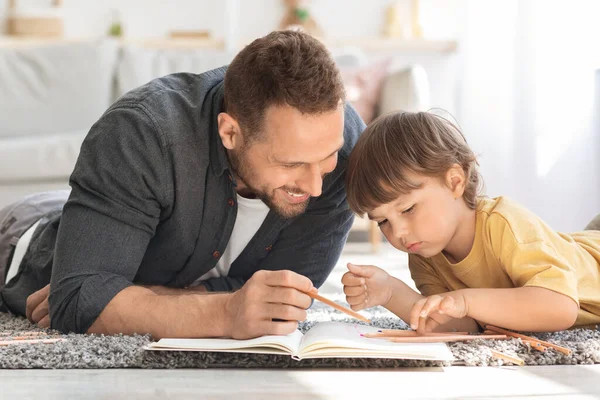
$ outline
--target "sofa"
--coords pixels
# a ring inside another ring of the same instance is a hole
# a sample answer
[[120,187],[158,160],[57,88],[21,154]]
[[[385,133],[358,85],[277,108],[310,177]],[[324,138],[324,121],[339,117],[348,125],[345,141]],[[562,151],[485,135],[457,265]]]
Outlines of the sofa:
[[[91,126],[120,95],[159,76],[180,71],[202,72],[228,63],[235,56],[224,51],[201,49],[159,48],[109,39],[45,42],[36,43],[0,41],[0,208],[29,193],[59,189],[68,189],[68,179],[76,161],[81,143]],[[394,65],[393,58],[370,62],[366,55],[356,48],[332,49],[332,53],[342,72],[349,100],[353,102],[365,120],[393,110],[423,110],[429,107],[429,86],[424,69],[417,65]],[[357,219],[356,229],[368,228],[364,221]]]

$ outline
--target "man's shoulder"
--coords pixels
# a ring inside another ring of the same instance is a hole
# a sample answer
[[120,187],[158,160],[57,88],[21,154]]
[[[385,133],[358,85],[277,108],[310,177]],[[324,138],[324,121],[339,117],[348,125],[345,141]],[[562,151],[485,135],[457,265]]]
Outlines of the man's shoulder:
[[351,104],[347,102],[344,108],[344,145],[338,154],[341,159],[343,167],[345,168],[345,164],[359,137],[366,127],[365,124],[357,112]]
[[113,104],[110,109],[125,107],[139,107],[151,111],[163,112],[167,110],[175,110],[181,107],[173,107],[177,104],[187,104],[194,106],[202,103],[212,89],[216,86],[223,82],[227,67],[225,66],[198,74],[184,72],[171,74],[154,79],[147,83],[126,93]]

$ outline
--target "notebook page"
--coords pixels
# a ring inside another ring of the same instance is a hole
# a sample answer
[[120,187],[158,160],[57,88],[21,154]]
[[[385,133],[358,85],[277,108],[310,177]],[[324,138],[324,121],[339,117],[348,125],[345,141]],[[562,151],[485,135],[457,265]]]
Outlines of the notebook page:
[[201,338],[195,339],[181,338],[168,338],[162,339],[147,346],[148,350],[177,350],[200,351],[235,352],[247,353],[288,354],[294,354],[297,350],[302,339],[302,333],[297,330],[290,334],[283,336],[270,335],[252,339],[244,340],[217,338]]
[[300,344],[299,358],[309,358],[332,357],[337,355],[341,357],[362,357],[403,358],[438,360],[452,360],[453,356],[445,343],[394,343],[384,339],[366,338],[359,335],[376,332],[381,328],[356,324],[336,322],[323,322],[315,325],[305,334]]

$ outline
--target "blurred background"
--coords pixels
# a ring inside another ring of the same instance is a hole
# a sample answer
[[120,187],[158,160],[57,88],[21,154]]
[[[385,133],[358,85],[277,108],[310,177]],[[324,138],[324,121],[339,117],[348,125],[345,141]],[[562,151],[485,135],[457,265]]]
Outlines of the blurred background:
[[[444,109],[458,122],[479,158],[488,196],[507,195],[522,203],[560,231],[581,230],[600,210],[600,56],[599,29],[600,2],[579,0],[399,0],[314,0],[310,1],[260,0],[162,0],[0,0],[0,28],[4,33],[0,40],[0,207],[27,193],[65,187],[86,131],[119,95],[156,77],[173,72],[202,72],[228,63],[245,44],[276,29],[291,27],[304,29],[323,41],[330,49],[343,74],[348,96],[367,122],[382,112],[398,109],[415,110]],[[363,221],[357,221],[355,239],[370,240],[376,249],[379,234]]]

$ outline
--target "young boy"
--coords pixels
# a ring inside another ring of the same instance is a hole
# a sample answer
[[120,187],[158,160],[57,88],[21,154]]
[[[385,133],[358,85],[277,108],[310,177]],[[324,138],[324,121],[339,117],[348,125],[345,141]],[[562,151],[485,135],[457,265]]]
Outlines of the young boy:
[[347,300],[354,311],[382,304],[419,331],[475,331],[484,323],[522,331],[556,331],[574,327],[600,323],[600,231],[588,231],[566,234],[555,232],[537,216],[506,197],[488,198],[478,196],[480,180],[475,156],[459,129],[444,118],[428,113],[397,113],[380,117],[369,125],[358,141],[350,157],[346,180],[349,204],[353,211],[376,221],[389,242],[398,249],[409,253],[409,268],[420,294],[376,266],[348,265],[349,270],[342,279]]

